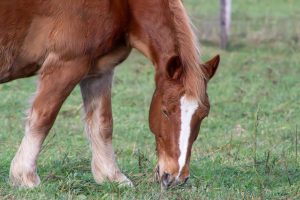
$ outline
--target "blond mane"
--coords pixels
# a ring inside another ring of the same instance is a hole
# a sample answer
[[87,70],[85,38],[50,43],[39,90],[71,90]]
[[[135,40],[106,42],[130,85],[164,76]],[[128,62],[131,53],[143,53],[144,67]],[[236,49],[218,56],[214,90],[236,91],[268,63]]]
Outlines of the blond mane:
[[174,29],[176,36],[178,52],[183,66],[184,72],[184,84],[186,91],[187,95],[198,100],[200,104],[204,104],[206,96],[206,92],[205,79],[206,79],[205,74],[200,66],[200,51],[198,43],[197,38],[192,28],[192,25],[183,5],[181,0],[169,0],[169,8],[171,13],[172,13]]

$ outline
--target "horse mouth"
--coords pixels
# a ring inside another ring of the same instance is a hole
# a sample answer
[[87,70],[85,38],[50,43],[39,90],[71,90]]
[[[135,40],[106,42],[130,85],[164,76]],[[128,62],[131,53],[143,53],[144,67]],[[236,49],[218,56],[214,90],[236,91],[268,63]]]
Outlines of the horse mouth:
[[162,176],[160,176],[159,169],[160,169],[158,165],[155,169],[155,171],[154,178],[156,182],[160,182],[162,191],[163,190],[166,190],[172,188],[174,188],[180,186],[184,186],[187,182],[189,178],[190,177],[187,177],[183,180],[182,181],[179,177],[175,177],[170,174],[165,172]]

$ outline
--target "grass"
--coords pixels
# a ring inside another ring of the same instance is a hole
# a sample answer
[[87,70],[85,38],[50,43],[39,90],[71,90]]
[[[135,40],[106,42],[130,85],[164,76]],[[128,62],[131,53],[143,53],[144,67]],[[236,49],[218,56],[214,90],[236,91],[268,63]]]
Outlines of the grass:
[[218,73],[210,83],[208,92],[211,100],[211,111],[209,117],[203,122],[198,140],[194,143],[191,165],[191,178],[186,186],[164,192],[161,192],[159,185],[153,181],[153,170],[156,160],[154,138],[148,127],[148,109],[154,87],[152,65],[137,52],[133,52],[127,61],[117,68],[113,91],[114,135],[114,144],[120,168],[127,174],[134,184],[135,188],[121,188],[114,184],[108,183],[97,185],[93,180],[90,169],[91,155],[81,121],[81,99],[79,89],[75,90],[64,105],[56,122],[44,145],[38,164],[38,171],[42,181],[41,187],[31,190],[14,188],[8,185],[8,175],[10,163],[17,149],[23,135],[24,119],[29,97],[34,93],[36,78],[15,81],[0,86],[0,199],[243,199],[300,199],[300,173],[298,153],[300,111],[300,51],[299,36],[300,2],[296,0],[245,0],[233,1],[233,15],[231,43],[228,51],[221,51],[218,47],[218,1],[189,0],[185,2],[197,27],[199,27],[204,61],[220,52],[222,60]]

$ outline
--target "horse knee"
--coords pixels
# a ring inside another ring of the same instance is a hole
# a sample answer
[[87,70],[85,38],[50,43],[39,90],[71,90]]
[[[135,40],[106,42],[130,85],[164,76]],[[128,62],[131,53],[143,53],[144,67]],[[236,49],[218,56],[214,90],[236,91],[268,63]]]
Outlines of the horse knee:
[[28,121],[30,125],[30,129],[31,128],[38,130],[40,132],[47,132],[51,127],[53,123],[56,116],[56,112],[53,112],[53,110],[50,105],[49,107],[45,108],[42,107],[33,109],[31,113],[30,113],[28,117]]
[[95,110],[86,114],[85,120],[87,125],[87,134],[91,135],[100,136],[103,140],[104,142],[109,141],[111,141],[112,137],[113,127],[113,121],[111,116],[108,116],[99,114],[99,110]]
[[113,122],[111,117],[107,117],[103,116],[101,117],[100,117],[99,121],[101,136],[102,134],[103,139],[107,140],[111,140],[112,138],[113,126]]

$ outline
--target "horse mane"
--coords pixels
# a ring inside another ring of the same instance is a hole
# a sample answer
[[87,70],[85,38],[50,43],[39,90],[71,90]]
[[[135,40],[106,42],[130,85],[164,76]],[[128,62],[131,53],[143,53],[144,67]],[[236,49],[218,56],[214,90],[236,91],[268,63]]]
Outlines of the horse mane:
[[185,88],[187,95],[193,98],[196,98],[201,105],[205,105],[206,92],[206,88],[205,81],[206,77],[204,72],[200,65],[200,49],[198,43],[197,38],[192,28],[192,24],[189,17],[186,12],[181,0],[169,0],[169,8],[172,15],[174,28],[178,51],[179,56],[181,60],[183,67],[184,76],[183,77],[183,84]]

